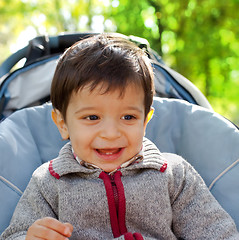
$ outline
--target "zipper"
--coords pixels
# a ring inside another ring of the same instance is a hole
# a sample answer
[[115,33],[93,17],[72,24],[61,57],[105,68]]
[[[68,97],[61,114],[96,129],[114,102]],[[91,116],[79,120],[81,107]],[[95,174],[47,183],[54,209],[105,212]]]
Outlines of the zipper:
[[116,171],[113,175],[110,175],[105,172],[101,172],[99,176],[102,180],[103,180],[106,191],[107,201],[108,199],[108,205],[110,217],[111,226],[114,238],[116,238],[127,233],[126,223],[125,222],[126,206],[124,190],[123,184],[121,180],[122,173],[120,171]]
[[109,174],[110,178],[113,191],[114,200],[116,209],[117,216],[118,216],[119,208],[119,199],[117,187],[115,181],[114,176],[115,172],[114,174],[110,175]]

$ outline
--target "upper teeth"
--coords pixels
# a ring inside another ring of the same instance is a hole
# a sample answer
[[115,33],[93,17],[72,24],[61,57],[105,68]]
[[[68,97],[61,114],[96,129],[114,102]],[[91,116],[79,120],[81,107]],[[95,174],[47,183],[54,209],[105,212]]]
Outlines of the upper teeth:
[[114,153],[110,152],[107,152],[104,154],[108,155],[112,155]]
[[112,150],[108,149],[99,149],[98,152],[102,154],[108,155],[112,155],[118,152],[120,150],[118,149],[110,149]]

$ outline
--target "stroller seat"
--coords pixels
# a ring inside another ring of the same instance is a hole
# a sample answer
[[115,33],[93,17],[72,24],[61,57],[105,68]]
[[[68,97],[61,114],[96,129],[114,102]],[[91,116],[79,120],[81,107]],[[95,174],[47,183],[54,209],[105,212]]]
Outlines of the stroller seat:
[[[170,152],[180,155],[193,165],[203,178],[212,193],[223,207],[232,217],[239,228],[239,211],[238,207],[239,197],[239,181],[237,181],[239,169],[239,131],[233,124],[214,112],[182,100],[166,99],[155,97],[153,105],[155,109],[154,116],[147,126],[146,132],[146,136],[154,142],[162,152]],[[52,105],[49,103],[41,106],[27,108],[15,112],[0,123],[0,193],[0,233],[8,226],[15,207],[22,193],[26,187],[34,170],[39,166],[57,156],[60,149],[66,142],[62,140],[58,131],[51,118]]]

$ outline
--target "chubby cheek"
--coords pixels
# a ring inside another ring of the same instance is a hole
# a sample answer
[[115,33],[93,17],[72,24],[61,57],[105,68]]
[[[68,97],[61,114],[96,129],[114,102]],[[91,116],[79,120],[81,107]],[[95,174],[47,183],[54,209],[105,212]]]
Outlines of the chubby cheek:
[[75,153],[79,157],[83,160],[87,160],[84,158],[88,157],[92,150],[92,144],[93,138],[89,136],[91,136],[91,135],[88,131],[88,133],[84,131],[74,131],[76,132],[72,132],[70,139],[71,143]]
[[82,144],[84,143],[80,141],[76,141],[72,143],[72,147],[75,154],[82,160],[87,161],[88,157],[89,159],[90,153],[90,148],[85,145]]
[[136,131],[132,134],[131,133],[130,140],[130,145],[134,147],[135,149],[135,151],[140,151],[142,147],[142,144],[144,135],[144,131],[141,130],[139,131],[140,130]]

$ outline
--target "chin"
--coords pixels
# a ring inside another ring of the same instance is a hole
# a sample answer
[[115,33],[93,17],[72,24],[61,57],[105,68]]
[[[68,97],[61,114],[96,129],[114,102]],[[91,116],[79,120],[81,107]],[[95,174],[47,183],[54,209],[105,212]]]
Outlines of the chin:
[[105,172],[109,173],[115,170],[115,168],[116,170],[118,166],[113,166],[115,167],[101,167],[101,169]]

